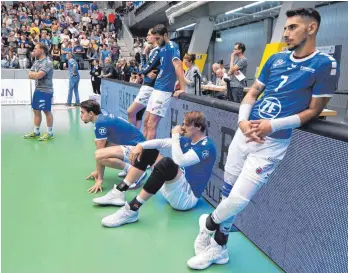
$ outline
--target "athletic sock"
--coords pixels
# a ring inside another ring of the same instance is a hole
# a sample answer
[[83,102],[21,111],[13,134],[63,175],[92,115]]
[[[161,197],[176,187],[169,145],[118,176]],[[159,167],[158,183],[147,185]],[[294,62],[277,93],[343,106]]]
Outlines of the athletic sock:
[[125,163],[125,166],[123,170],[124,171],[128,173],[129,169],[131,166],[129,163]]
[[47,131],[51,136],[53,134],[52,127],[47,127]]
[[211,231],[213,231],[218,230],[216,229],[220,226],[214,222],[212,218],[212,215],[211,214],[207,217],[206,222],[206,228]]
[[142,205],[143,203],[144,205],[145,200],[144,200],[138,196],[136,196],[129,204],[131,210],[133,211],[137,211]]
[[127,191],[129,187],[131,184],[132,183],[127,182],[129,181],[124,180],[115,188],[122,192],[125,191]]
[[40,127],[38,127],[34,126],[34,132],[35,134],[39,134],[40,132]]

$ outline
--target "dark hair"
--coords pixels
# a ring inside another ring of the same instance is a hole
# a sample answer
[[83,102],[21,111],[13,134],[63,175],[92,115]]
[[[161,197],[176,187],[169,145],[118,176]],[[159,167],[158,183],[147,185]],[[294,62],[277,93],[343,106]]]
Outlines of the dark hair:
[[39,45],[40,49],[42,49],[44,52],[45,56],[47,56],[49,52],[49,50],[47,46],[43,43],[39,43],[36,45]]
[[84,109],[88,112],[92,112],[96,115],[98,115],[102,114],[101,109],[99,103],[94,100],[91,100],[91,99],[82,102],[80,107]]
[[191,53],[186,53],[183,59],[185,59],[193,63],[196,59],[196,54],[193,53],[189,54]]
[[246,48],[245,44],[241,43],[242,42],[238,42],[234,45],[237,45],[239,50],[242,50],[242,53],[244,53],[246,49]]
[[289,17],[300,16],[304,16],[312,18],[318,23],[318,30],[321,22],[321,17],[318,11],[312,8],[297,8],[299,9],[289,10],[286,13],[286,15],[289,19]]
[[204,113],[199,111],[191,111],[193,112],[189,112],[185,113],[184,118],[188,124],[192,125],[192,124],[196,127],[200,127],[200,131],[203,132],[205,131],[206,127],[206,119]]
[[224,59],[220,60],[217,62],[219,65],[223,65],[224,63],[223,64],[223,60]]
[[153,34],[157,34],[163,36],[164,34],[168,34],[168,31],[166,26],[162,24],[157,24],[159,25],[154,26],[151,32]]

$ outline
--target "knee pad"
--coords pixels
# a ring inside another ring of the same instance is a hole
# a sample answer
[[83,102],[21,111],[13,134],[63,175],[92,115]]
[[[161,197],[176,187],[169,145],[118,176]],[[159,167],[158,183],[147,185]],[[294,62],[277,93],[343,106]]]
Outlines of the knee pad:
[[148,165],[152,166],[156,161],[157,158],[159,154],[159,151],[155,149],[145,149],[142,154],[139,161],[137,160],[136,159],[133,166],[138,169],[144,171],[146,171]]
[[137,121],[141,121],[145,112],[146,108],[143,108],[143,109],[139,111],[136,115],[136,119]]
[[143,188],[145,191],[151,194],[156,194],[166,181],[168,181],[172,180],[176,177],[178,170],[179,166],[175,164],[173,160],[167,157],[162,159],[155,165],[154,169],[149,178],[145,184]]

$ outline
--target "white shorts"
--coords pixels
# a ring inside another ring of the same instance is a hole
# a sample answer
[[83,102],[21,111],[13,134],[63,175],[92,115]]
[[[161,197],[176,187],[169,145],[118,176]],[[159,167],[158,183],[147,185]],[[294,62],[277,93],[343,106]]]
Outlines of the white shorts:
[[142,85],[134,101],[137,103],[141,104],[145,106],[147,106],[149,99],[153,91],[153,87],[147,86],[146,85]]
[[170,92],[166,92],[157,90],[153,90],[147,105],[146,111],[150,113],[158,116],[165,117],[168,110],[170,106],[170,104],[172,97],[172,93]]
[[179,179],[179,180],[174,183],[168,184],[164,184],[161,189],[161,193],[174,209],[181,210],[188,210],[194,207],[197,203],[199,199],[195,196],[191,189],[190,184],[187,182],[184,174],[182,174],[182,175]]
[[124,145],[120,145],[121,148],[123,152],[123,161],[127,163],[130,163],[129,157],[131,153],[135,146]]
[[290,139],[277,139],[266,137],[264,144],[259,144],[254,142],[246,143],[247,138],[243,134],[240,129],[238,129],[229,147],[227,159],[225,166],[225,171],[235,176],[239,176],[243,169],[248,170],[243,173],[252,177],[257,177],[259,182],[267,182],[268,176],[273,172],[285,155],[288,146],[290,142]]

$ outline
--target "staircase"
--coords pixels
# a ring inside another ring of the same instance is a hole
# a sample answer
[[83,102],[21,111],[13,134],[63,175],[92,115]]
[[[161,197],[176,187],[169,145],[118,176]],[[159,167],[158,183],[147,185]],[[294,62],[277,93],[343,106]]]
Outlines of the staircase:
[[124,38],[119,38],[117,42],[120,47],[120,59],[126,59],[124,60],[129,61],[133,59],[134,59],[134,54],[130,52],[129,51],[123,39]]

